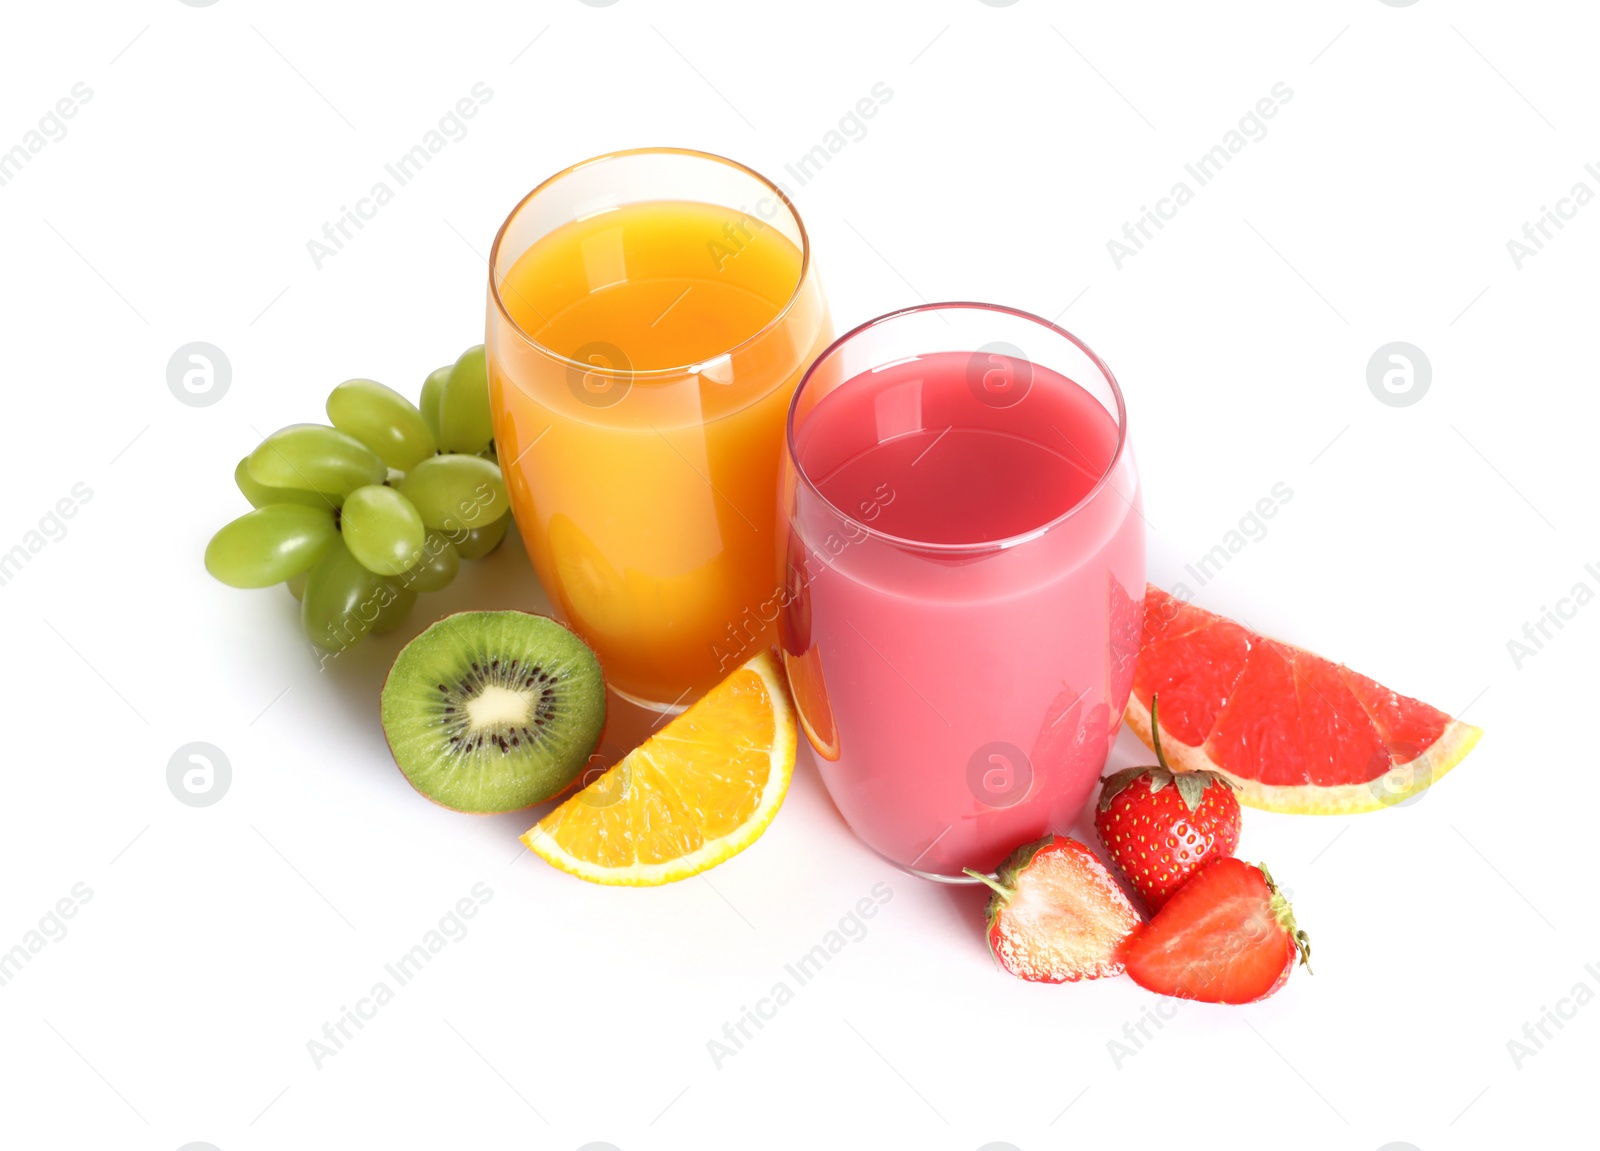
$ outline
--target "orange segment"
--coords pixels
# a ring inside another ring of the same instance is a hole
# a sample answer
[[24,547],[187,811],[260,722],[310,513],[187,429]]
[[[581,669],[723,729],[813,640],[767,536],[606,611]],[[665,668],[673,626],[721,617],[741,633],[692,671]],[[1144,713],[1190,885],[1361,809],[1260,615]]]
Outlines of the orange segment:
[[659,885],[692,876],[730,858],[761,836],[781,805],[792,775],[796,749],[796,724],[783,676],[772,653],[766,651],[745,664],[612,769],[550,813],[521,838],[530,849],[557,868],[595,883],[635,886]]
[[800,722],[816,754],[829,761],[836,761],[841,757],[838,736],[822,672],[820,650],[814,646],[798,656],[784,651],[784,665]]

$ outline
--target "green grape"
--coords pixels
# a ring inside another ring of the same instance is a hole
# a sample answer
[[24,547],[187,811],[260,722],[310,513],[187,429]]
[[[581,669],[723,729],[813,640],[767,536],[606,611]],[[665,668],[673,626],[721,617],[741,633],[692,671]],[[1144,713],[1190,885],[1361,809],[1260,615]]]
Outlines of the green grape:
[[302,627],[309,640],[325,650],[337,653],[357,642],[369,632],[392,593],[383,580],[360,564],[341,541],[335,541],[309,574],[301,603]]
[[291,504],[276,504],[250,511],[219,530],[206,547],[204,560],[207,570],[221,582],[237,588],[264,588],[283,581],[308,570],[316,564],[339,535],[330,510]]
[[485,348],[479,345],[465,351],[455,363],[442,391],[439,402],[440,444],[445,452],[475,453],[487,447],[494,435],[488,391]]
[[505,514],[510,505],[498,465],[477,456],[456,454],[436,456],[421,463],[405,476],[397,488],[416,508],[426,526],[439,530],[452,530],[486,525]]
[[248,458],[248,473],[256,482],[271,487],[294,488],[319,492],[337,502],[357,488],[369,484],[381,484],[387,476],[387,468],[379,457],[359,441],[339,430],[324,425],[300,424],[281,429],[265,439]]
[[460,564],[460,557],[454,545],[440,532],[428,531],[423,546],[421,559],[397,581],[418,592],[430,592],[440,590],[449,585],[457,575]]
[[405,621],[417,599],[417,592],[410,588],[401,586],[397,580],[386,580],[384,586],[390,597],[379,609],[371,628],[372,634],[384,634],[394,631]]
[[375,381],[357,378],[345,381],[334,388],[327,398],[326,410],[331,423],[372,450],[391,468],[402,472],[436,453],[436,437],[419,410],[399,393]]
[[304,591],[310,572],[303,572],[287,580],[285,585],[297,601],[303,598]]
[[421,517],[408,499],[393,488],[382,485],[370,485],[355,490],[345,499],[340,520],[344,543],[361,564],[380,576],[397,576],[405,572],[416,562],[424,542],[425,530]]
[[250,475],[248,469],[248,458],[240,459],[234,474],[236,485],[253,507],[260,508],[272,504],[289,503],[332,510],[333,505],[328,499],[313,491],[285,488],[268,487],[256,482]]
[[435,370],[427,376],[422,389],[419,404],[420,412],[433,434],[436,441],[441,440],[440,409],[440,401],[445,384],[453,370],[454,365],[447,365]]
[[454,533],[451,538],[458,555],[464,560],[473,560],[484,557],[491,552],[501,543],[513,518],[507,514],[490,524]]

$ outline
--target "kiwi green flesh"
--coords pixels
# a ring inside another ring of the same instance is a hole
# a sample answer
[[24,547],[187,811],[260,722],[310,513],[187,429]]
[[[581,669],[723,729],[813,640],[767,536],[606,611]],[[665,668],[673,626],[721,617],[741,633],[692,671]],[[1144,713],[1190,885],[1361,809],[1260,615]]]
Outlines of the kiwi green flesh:
[[381,696],[381,719],[395,761],[416,791],[447,808],[470,813],[498,813],[523,809],[557,795],[580,774],[598,741],[605,720],[605,688],[600,666],[593,652],[573,633],[549,617],[514,611],[456,613],[431,625],[399,653]]

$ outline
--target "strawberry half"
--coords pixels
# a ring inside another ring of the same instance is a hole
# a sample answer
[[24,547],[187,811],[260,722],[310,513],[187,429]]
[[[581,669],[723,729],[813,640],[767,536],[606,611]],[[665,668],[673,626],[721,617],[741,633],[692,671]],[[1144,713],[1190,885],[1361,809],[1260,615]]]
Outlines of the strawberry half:
[[1141,987],[1168,996],[1214,1003],[1243,1004],[1269,997],[1287,981],[1296,961],[1309,967],[1310,945],[1308,935],[1297,927],[1291,907],[1265,869],[1233,858],[1222,858],[1203,868],[1169,899],[1165,906],[1121,951],[1128,975]]
[[987,906],[988,942],[997,961],[1010,973],[1025,980],[1053,983],[1070,982],[1119,974],[1124,969],[1117,950],[1142,921],[1112,876],[1085,845],[1070,838],[1053,835],[1017,849],[1001,867],[995,880],[970,869],[965,872],[989,886],[994,892]]
[[[1161,751],[1158,728],[1153,727],[1158,766],[1124,769],[1105,778],[1093,823],[1110,858],[1154,912],[1203,865],[1218,857],[1231,856],[1239,844],[1240,808],[1231,780],[1208,771],[1172,772]],[[1157,716],[1157,698],[1151,698],[1151,717]]]

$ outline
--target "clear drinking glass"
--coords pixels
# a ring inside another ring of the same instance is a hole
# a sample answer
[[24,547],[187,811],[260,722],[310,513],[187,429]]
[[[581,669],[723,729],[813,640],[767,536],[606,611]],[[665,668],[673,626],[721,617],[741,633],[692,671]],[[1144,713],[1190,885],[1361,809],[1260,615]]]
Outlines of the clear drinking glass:
[[778,553],[784,596],[782,648],[802,720],[828,791],[850,827],[874,850],[898,866],[930,878],[960,881],[962,867],[992,871],[1014,847],[1074,822],[1096,783],[1129,695],[1141,631],[1145,572],[1141,498],[1121,394],[1109,368],[1073,335],[1038,317],[999,306],[952,302],[912,308],[871,321],[840,338],[807,370],[790,409],[778,511],[787,530]]
[[605,155],[574,166],[542,183],[513,210],[495,240],[490,262],[487,349],[496,443],[516,520],[534,567],[559,615],[596,649],[612,688],[633,702],[668,711],[685,705],[775,638],[774,502],[787,406],[802,372],[832,335],[802,220],[774,184],[734,161],[690,150],[650,149]]

